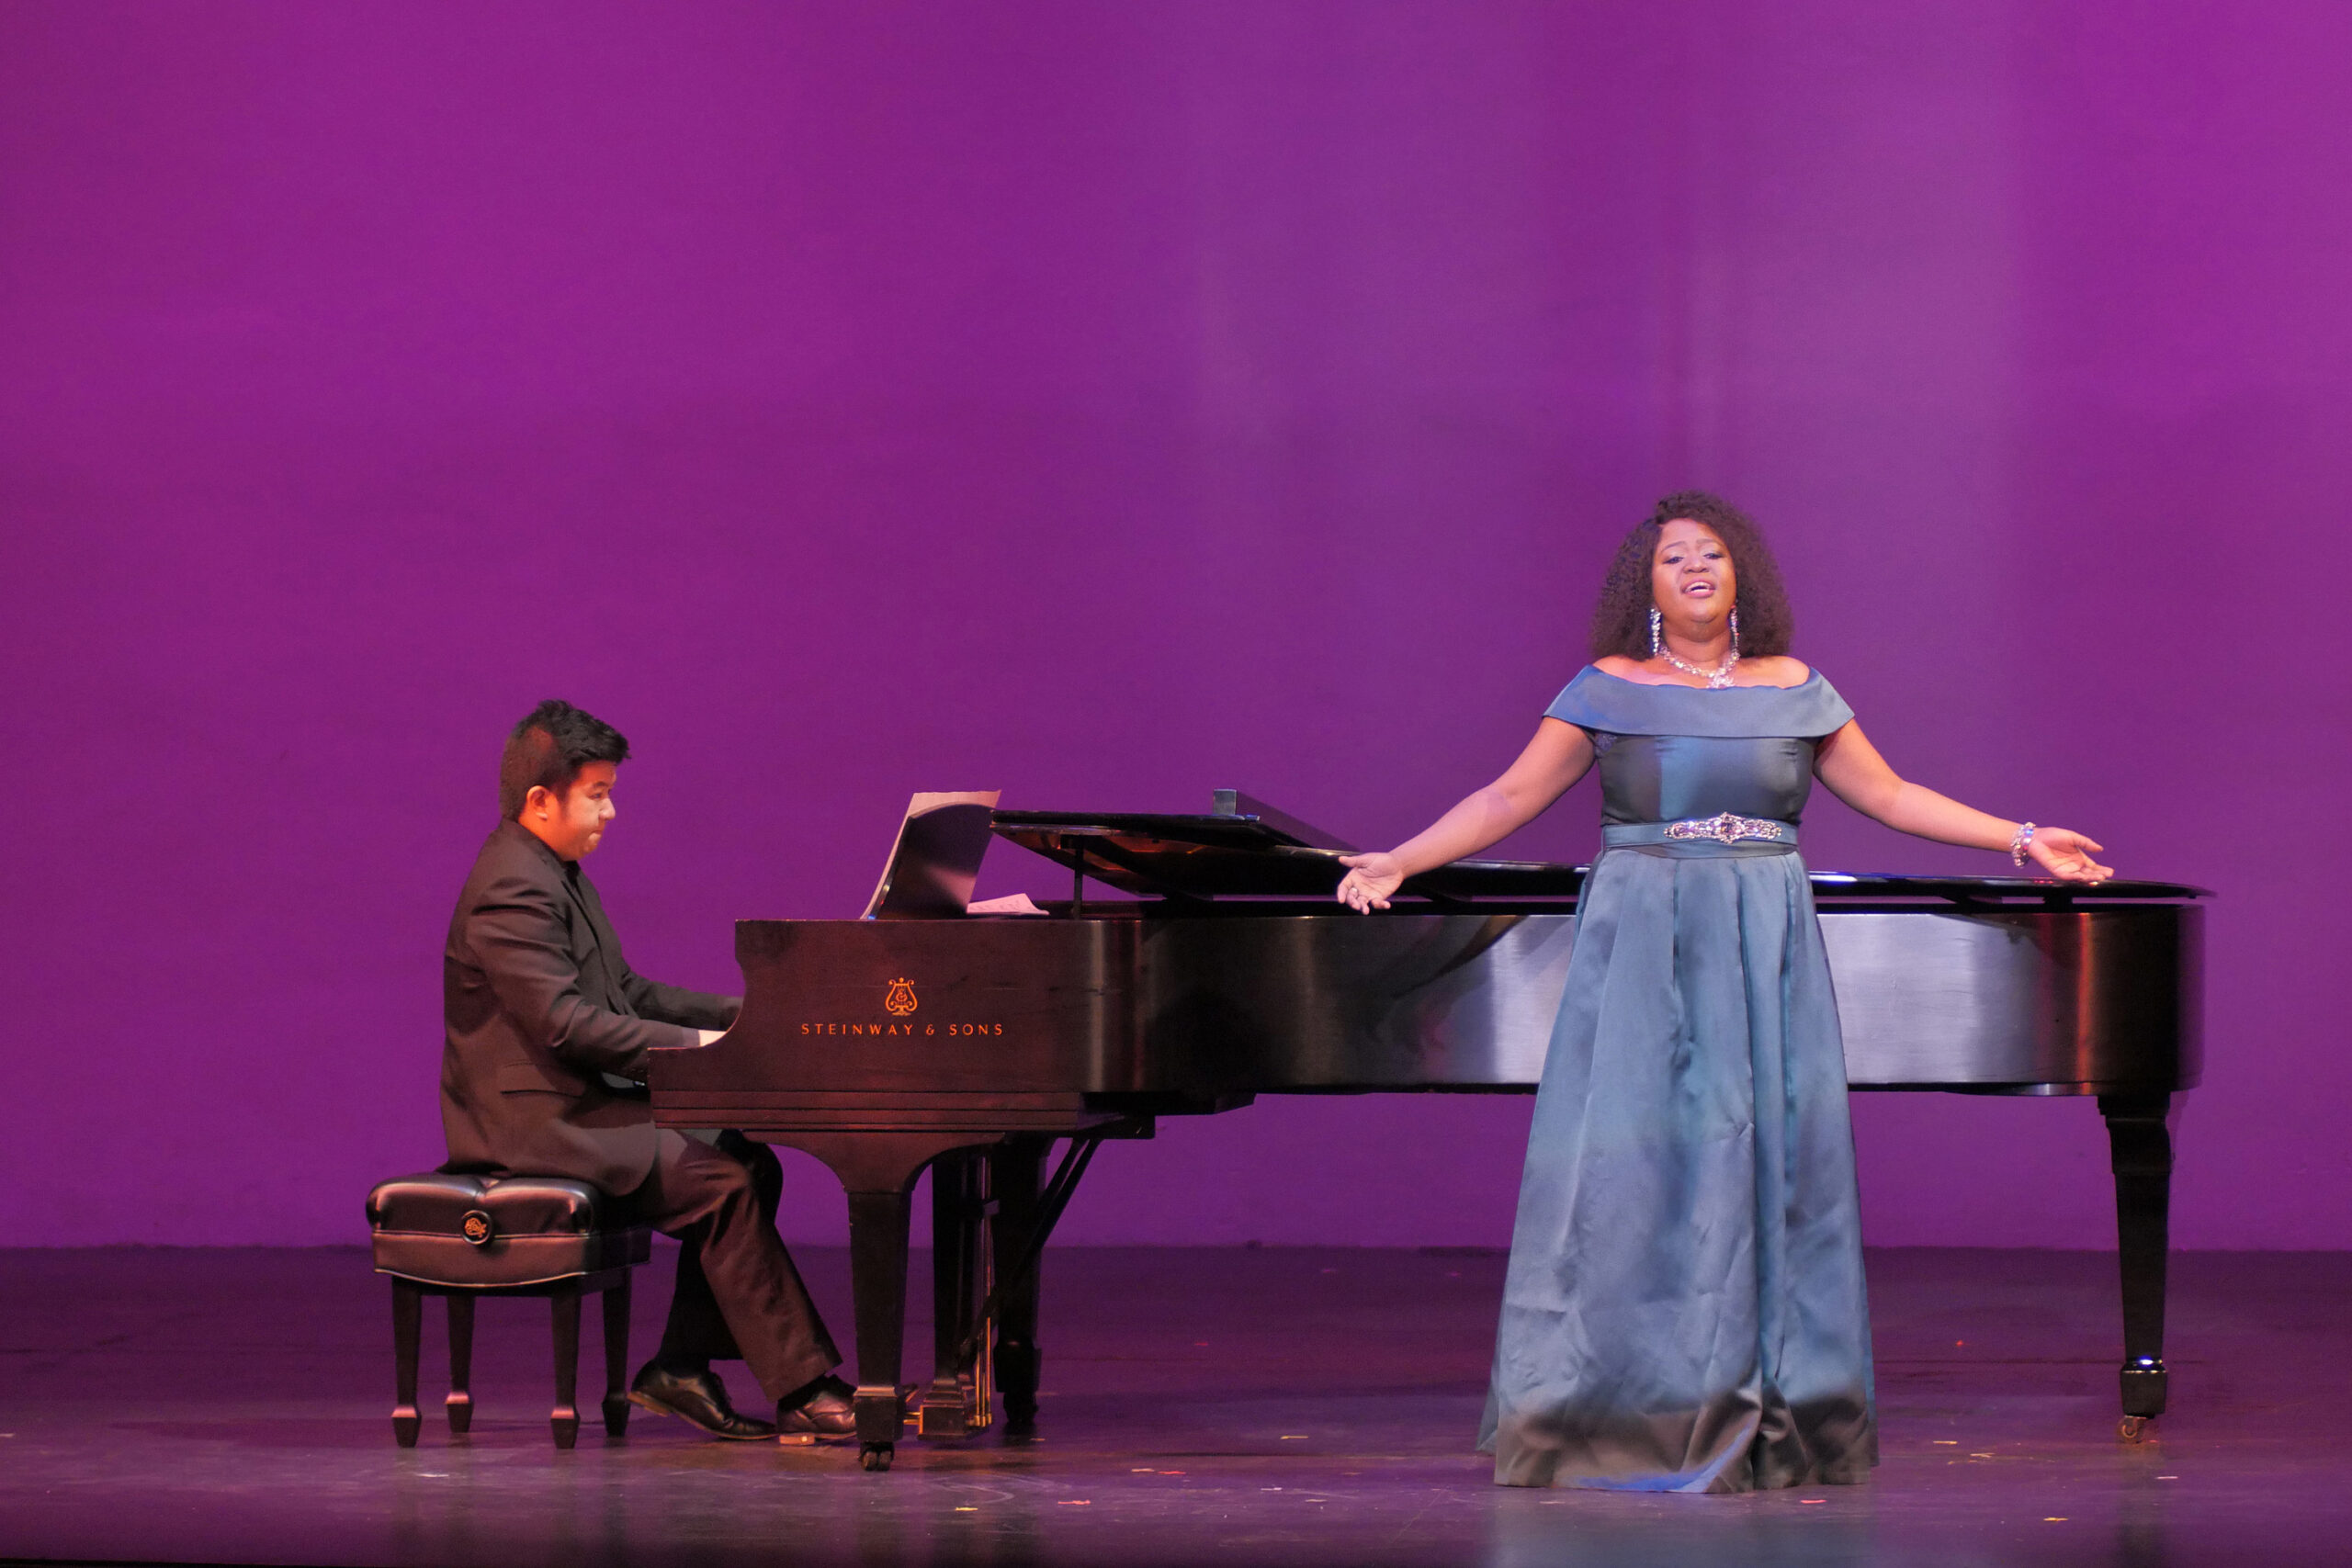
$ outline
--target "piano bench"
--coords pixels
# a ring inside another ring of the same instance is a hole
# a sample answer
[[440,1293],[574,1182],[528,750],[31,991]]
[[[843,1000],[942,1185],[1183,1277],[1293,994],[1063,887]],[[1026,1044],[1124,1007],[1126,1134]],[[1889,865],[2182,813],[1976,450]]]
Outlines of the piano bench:
[[550,1177],[491,1177],[429,1171],[384,1181],[374,1188],[368,1200],[374,1268],[391,1280],[397,1398],[392,1419],[398,1445],[413,1448],[421,1424],[416,1404],[422,1298],[429,1293],[447,1298],[451,1387],[446,1408],[452,1433],[467,1433],[471,1415],[469,1382],[474,1303],[481,1296],[545,1296],[551,1303],[557,1403],[550,1417],[556,1447],[572,1449],[580,1425],[575,1402],[582,1295],[602,1292],[606,1390],[602,1407],[606,1432],[618,1438],[626,1428],[630,1269],[650,1258],[650,1229],[617,1223],[610,1199],[590,1184]]

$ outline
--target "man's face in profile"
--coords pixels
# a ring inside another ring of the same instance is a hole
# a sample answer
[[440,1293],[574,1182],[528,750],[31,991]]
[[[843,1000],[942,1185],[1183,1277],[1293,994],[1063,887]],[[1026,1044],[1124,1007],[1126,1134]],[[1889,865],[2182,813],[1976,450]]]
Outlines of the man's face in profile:
[[520,818],[521,823],[563,860],[577,861],[594,851],[600,842],[605,829],[616,814],[611,796],[616,777],[616,763],[594,761],[584,764],[569,790],[560,798],[542,787],[533,787]]

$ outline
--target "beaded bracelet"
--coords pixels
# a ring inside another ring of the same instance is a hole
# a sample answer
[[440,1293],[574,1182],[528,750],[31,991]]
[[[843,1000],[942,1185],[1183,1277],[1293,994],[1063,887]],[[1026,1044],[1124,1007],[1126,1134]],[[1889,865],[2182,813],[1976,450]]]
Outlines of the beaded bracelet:
[[2028,858],[2028,851],[2036,830],[2036,825],[2030,822],[2024,822],[2014,834],[2008,849],[2015,866],[2023,867]]

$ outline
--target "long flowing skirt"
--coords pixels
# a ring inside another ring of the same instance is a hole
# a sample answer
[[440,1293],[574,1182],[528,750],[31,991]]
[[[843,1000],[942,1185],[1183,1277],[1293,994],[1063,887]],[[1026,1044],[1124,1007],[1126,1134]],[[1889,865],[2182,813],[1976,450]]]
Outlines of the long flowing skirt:
[[1587,884],[1565,994],[1534,1110],[1481,1445],[1494,1453],[1498,1483],[1709,1493],[1860,1480],[1877,1459],[1872,1382],[1853,1149],[1836,1002],[1804,864],[1795,853],[1713,853],[1706,844],[1605,852]]

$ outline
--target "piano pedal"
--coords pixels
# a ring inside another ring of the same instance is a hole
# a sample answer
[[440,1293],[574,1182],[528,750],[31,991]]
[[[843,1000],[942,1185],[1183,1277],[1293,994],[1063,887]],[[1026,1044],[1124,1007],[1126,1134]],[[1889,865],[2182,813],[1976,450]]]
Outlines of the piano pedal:
[[971,1408],[960,1403],[947,1404],[927,1402],[907,1416],[908,1421],[915,1425],[919,1436],[926,1439],[953,1439],[969,1437],[979,1428],[979,1424],[973,1421]]
[[929,1439],[952,1439],[970,1437],[991,1426],[992,1412],[977,1402],[971,1375],[962,1374],[953,1380],[942,1378],[933,1381],[921,1403],[910,1410],[907,1419],[917,1426],[918,1436]]

